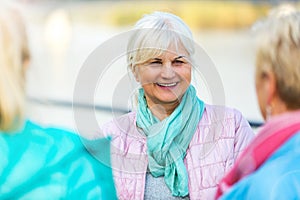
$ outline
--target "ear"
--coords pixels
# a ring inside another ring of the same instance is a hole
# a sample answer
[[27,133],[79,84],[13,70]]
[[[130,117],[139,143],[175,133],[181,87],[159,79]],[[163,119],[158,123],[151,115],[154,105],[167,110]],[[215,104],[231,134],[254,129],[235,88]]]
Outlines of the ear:
[[132,72],[134,76],[136,81],[139,82],[140,82],[138,68],[138,66],[133,66],[132,68]]

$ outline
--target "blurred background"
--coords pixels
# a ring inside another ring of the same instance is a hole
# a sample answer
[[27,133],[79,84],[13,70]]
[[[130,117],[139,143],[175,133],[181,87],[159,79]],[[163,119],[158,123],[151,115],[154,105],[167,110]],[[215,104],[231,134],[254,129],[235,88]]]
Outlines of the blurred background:
[[[258,107],[255,92],[254,75],[255,65],[254,54],[255,50],[254,37],[252,29],[254,22],[261,19],[275,6],[284,2],[279,0],[267,1],[254,0],[244,1],[182,1],[178,0],[158,1],[104,1],[92,0],[88,1],[80,0],[15,0],[15,4],[20,8],[26,19],[30,48],[32,53],[31,64],[27,74],[28,113],[30,118],[37,122],[48,125],[55,125],[75,129],[75,124],[72,109],[76,107],[88,110],[95,110],[99,126],[113,117],[128,112],[128,106],[118,105],[112,110],[112,92],[117,82],[127,71],[125,59],[115,62],[112,71],[106,71],[102,76],[98,88],[99,92],[95,91],[95,105],[82,102],[72,102],[75,82],[82,65],[91,53],[105,41],[122,32],[130,30],[136,21],[144,14],[157,10],[171,12],[181,17],[192,29],[195,41],[203,48],[213,61],[222,81],[225,95],[224,104],[240,110],[250,123],[255,127],[263,122]],[[212,103],[210,91],[203,89],[201,84],[197,84],[198,96],[208,103]],[[298,1],[289,1],[297,6]]]

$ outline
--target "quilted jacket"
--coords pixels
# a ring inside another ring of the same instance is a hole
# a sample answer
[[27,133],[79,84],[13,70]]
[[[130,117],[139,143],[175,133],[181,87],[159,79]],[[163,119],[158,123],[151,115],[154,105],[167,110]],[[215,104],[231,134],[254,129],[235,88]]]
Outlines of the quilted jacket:
[[[214,198],[218,182],[231,167],[239,154],[251,140],[255,136],[247,121],[243,117],[239,111],[221,106],[206,105],[205,110],[187,150],[184,162],[188,172],[189,180],[189,195],[190,199],[212,199]],[[148,162],[147,157],[147,148],[146,137],[140,129],[136,125],[136,113],[132,112],[110,121],[102,127],[104,134],[111,135],[112,139],[111,151],[111,155],[113,170],[113,175],[119,199],[134,200],[140,200],[144,198],[145,182]]]

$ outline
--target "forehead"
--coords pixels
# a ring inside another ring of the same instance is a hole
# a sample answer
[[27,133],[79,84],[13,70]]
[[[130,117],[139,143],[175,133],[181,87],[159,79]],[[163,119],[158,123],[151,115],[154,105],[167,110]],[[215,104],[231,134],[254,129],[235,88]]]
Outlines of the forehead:
[[150,58],[174,58],[180,56],[182,56],[186,58],[189,57],[189,53],[188,52],[182,44],[181,42],[175,43],[176,42],[172,43],[171,43],[168,48],[162,49],[164,48],[158,48],[150,50],[148,56]]

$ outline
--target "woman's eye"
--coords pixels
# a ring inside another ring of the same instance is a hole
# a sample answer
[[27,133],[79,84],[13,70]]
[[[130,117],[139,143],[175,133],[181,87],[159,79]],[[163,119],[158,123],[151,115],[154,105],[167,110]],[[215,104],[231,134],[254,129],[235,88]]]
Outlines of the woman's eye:
[[172,63],[177,66],[180,65],[184,64],[185,62],[180,60],[176,60]]
[[154,61],[150,62],[150,64],[162,64],[162,62],[160,61]]
[[156,67],[154,68],[158,67],[161,67],[162,66],[162,62],[160,61],[152,61],[148,63],[148,66],[151,67]]

